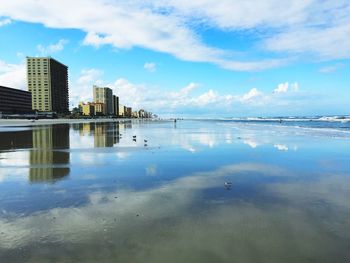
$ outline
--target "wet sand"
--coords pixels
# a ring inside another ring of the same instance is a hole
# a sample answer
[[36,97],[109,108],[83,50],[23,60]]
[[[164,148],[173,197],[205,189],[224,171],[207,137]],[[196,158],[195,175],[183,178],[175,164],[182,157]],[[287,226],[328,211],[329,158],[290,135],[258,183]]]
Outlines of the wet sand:
[[220,122],[184,121],[174,122],[147,121],[115,122],[80,122],[20,128],[9,127],[0,132],[0,262],[42,263],[51,262],[201,262],[291,262],[350,262],[349,244],[350,236],[350,206],[349,202],[350,180],[350,137],[339,136],[334,132],[286,127],[277,127]]

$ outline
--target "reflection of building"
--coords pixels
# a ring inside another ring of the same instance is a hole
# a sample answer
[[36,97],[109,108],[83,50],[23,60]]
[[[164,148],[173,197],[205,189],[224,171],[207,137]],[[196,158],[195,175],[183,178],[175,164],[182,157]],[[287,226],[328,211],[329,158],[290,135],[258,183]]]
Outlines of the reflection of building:
[[32,111],[32,101],[31,94],[30,92],[16,89],[0,86],[0,112],[7,113],[27,113]]
[[94,146],[97,147],[113,147],[114,144],[119,143],[119,127],[118,123],[110,122],[108,123],[95,123],[94,130]]
[[105,114],[108,115],[113,115],[113,94],[111,89],[107,87],[99,87],[95,85],[93,87],[93,98],[95,103],[104,103],[105,105]]
[[70,148],[69,135],[69,125],[64,124],[62,125],[55,125],[33,130],[33,148],[30,153],[30,165],[31,165],[29,177],[31,182],[54,181],[68,175],[70,170],[68,166],[70,159],[69,146]]
[[32,130],[24,130],[22,131],[1,132],[0,137],[0,150],[21,149],[25,149],[32,148],[33,145]]
[[79,128],[79,132],[80,136],[91,135],[93,133],[94,129],[94,124],[92,123],[80,123]]
[[32,109],[47,112],[67,113],[69,100],[68,89],[68,67],[61,63],[50,57],[27,57],[27,71],[28,89],[32,94]]

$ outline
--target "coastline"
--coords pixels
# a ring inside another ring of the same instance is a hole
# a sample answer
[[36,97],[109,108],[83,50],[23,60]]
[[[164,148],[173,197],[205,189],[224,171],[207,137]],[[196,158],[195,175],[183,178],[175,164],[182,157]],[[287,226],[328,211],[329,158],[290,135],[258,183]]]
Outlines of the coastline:
[[[0,119],[0,127],[13,126],[28,126],[45,125],[54,124],[77,123],[81,123],[102,122],[126,122],[138,120],[142,120],[144,119],[120,118],[101,118],[97,119],[43,119],[35,120],[33,123],[33,120],[19,119]],[[153,120],[151,119],[146,119],[149,120]]]

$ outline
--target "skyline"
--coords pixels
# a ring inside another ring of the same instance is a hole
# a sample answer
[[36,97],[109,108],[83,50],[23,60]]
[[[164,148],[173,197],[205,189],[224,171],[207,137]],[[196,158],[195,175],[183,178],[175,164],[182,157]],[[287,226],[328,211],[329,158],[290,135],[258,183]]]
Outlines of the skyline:
[[[0,37],[5,40],[0,43],[0,85],[27,90],[26,79],[25,56],[51,56],[69,67],[70,108],[76,107],[80,101],[92,101],[92,85],[108,86],[122,99],[119,103],[136,108],[145,108],[161,116],[202,116],[215,117],[349,114],[350,86],[349,61],[350,53],[350,2],[341,0],[324,3],[320,1],[292,1],[288,6],[275,0],[255,1],[221,1],[203,0],[190,3],[183,1],[97,1],[51,2],[27,0],[9,2],[0,0]],[[67,11],[65,6],[71,6]]]

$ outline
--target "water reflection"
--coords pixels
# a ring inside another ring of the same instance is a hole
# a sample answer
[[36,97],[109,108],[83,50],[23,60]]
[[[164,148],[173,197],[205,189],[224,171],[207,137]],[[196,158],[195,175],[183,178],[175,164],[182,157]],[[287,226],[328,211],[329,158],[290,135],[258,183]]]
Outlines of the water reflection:
[[0,163],[3,167],[0,172],[2,179],[11,176],[18,176],[28,174],[28,180],[33,183],[42,182],[53,182],[68,175],[70,171],[69,165],[70,161],[70,156],[69,147],[70,149],[69,125],[56,125],[54,126],[46,126],[38,128],[28,128],[19,131],[5,132],[1,132],[0,151]]
[[[69,125],[39,126],[17,132],[16,136],[1,133],[0,172],[11,178],[6,182],[0,180],[0,262],[223,262],[331,262],[338,257],[344,262],[350,261],[347,246],[350,237],[349,226],[350,207],[348,200],[350,171],[347,140],[333,141],[329,138],[320,138],[287,136],[272,130],[239,129],[200,122],[178,122],[175,130],[172,122],[143,123],[139,122],[82,123]],[[32,185],[11,180],[14,169],[28,177]],[[224,182],[233,182],[231,191],[225,190]],[[296,153],[293,145],[302,145]],[[144,139],[150,146],[144,147]],[[58,182],[45,184],[37,182]]]
[[12,150],[21,149],[32,148],[33,143],[33,139],[32,134],[33,132],[31,128],[27,128],[27,129],[19,131],[1,132],[0,135],[0,151]]
[[119,143],[121,137],[120,133],[120,129],[132,128],[131,123],[124,124],[126,123],[113,122],[101,123],[97,122],[95,123],[81,123],[72,125],[73,130],[78,130],[80,136],[94,136],[94,147],[97,148],[112,147]]
[[32,137],[33,135],[33,146],[30,152],[30,164],[29,179],[31,183],[40,182],[49,182],[61,179],[69,174],[70,169],[69,167],[70,157],[69,146],[70,148],[69,125],[57,125],[55,126],[49,126],[42,128],[33,130]]
[[[248,163],[221,167],[215,170],[192,174],[154,188],[141,190],[121,189],[115,192],[96,192],[89,195],[89,204],[76,208],[56,208],[22,218],[16,218],[11,221],[0,219],[0,228],[2,232],[0,248],[9,252],[21,246],[23,252],[18,254],[7,253],[4,258],[22,259],[26,262],[36,262],[38,257],[49,262],[58,257],[66,262],[98,262],[232,262],[232,256],[238,262],[304,262],[313,261],[332,262],[335,255],[341,258],[340,262],[347,262],[350,258],[346,251],[346,241],[349,237],[349,222],[345,219],[348,213],[342,213],[342,209],[350,210],[345,195],[350,182],[343,177],[322,177],[313,191],[294,191],[295,187],[306,185],[303,181],[273,184],[251,181],[257,174],[263,177],[295,177],[292,173],[278,167]],[[222,181],[229,178],[234,182],[233,189],[244,182],[259,186],[254,196],[250,193],[240,194],[236,197],[228,194],[235,194],[236,190],[228,191],[223,190]],[[341,198],[334,198],[334,193],[326,186],[330,183],[334,185],[343,184],[338,194]],[[221,189],[220,195],[203,196],[204,192],[211,189]],[[317,203],[327,203],[329,207],[317,207]],[[69,254],[64,253],[68,248],[78,252]],[[28,254],[36,256],[24,260]],[[336,224],[331,223],[336,218]],[[327,214],[326,210],[333,212]]]

